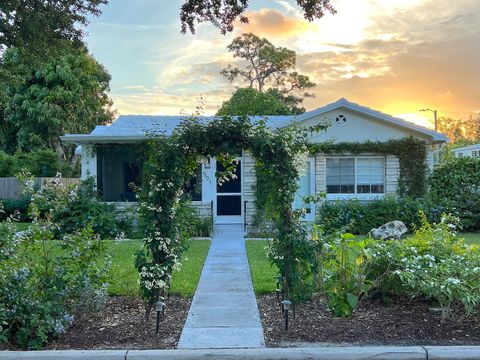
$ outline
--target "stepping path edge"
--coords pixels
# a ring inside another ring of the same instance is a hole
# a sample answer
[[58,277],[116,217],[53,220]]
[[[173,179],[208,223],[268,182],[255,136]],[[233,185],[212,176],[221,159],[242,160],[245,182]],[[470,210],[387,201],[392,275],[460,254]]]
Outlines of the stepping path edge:
[[0,351],[0,360],[46,360],[51,359],[55,360],[68,359],[107,360],[145,360],[168,359],[179,360],[202,359],[227,360],[246,359],[269,360],[298,360],[302,359],[321,360],[365,360],[369,359],[382,360],[441,360],[445,359],[458,360],[480,360],[480,346],[370,346],[366,347],[352,346],[334,346],[330,347],[300,348],[269,348],[247,349],[207,349],[149,350],[57,350],[35,351]]
[[208,254],[202,269],[201,274],[178,345],[178,349],[219,349],[242,348],[260,348],[265,347],[264,335],[254,292],[243,232],[243,225],[216,225]]

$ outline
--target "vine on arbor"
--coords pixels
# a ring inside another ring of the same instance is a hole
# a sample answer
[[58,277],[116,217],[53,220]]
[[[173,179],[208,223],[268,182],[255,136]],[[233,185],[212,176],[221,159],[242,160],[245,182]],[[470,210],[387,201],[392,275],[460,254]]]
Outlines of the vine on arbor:
[[155,133],[147,144],[146,159],[143,168],[143,179],[142,186],[139,190],[140,216],[147,233],[142,250],[137,253],[136,266],[140,274],[140,286],[147,305],[147,315],[153,306],[166,292],[174,269],[178,268],[187,238],[183,229],[178,209],[182,206],[183,188],[195,173],[199,163],[214,157],[228,169],[216,177],[226,182],[233,176],[235,155],[243,150],[251,153],[255,159],[257,173],[270,179],[266,195],[262,201],[269,212],[268,216],[276,228],[276,235],[271,244],[271,258],[283,274],[285,294],[294,301],[299,297],[304,281],[311,273],[310,261],[312,252],[301,219],[303,210],[294,210],[292,207],[301,170],[304,166],[308,154],[307,139],[310,132],[324,129],[320,127],[304,129],[293,126],[287,128],[269,129],[263,121],[253,123],[247,118],[234,118],[226,116],[216,118],[210,121],[197,117],[186,118],[170,137]]

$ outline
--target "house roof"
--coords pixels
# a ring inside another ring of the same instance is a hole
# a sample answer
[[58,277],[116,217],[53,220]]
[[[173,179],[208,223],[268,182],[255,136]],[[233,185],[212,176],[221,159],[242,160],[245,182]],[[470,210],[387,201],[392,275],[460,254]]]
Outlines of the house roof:
[[[185,118],[184,116],[161,116],[139,115],[122,115],[115,120],[110,126],[98,126],[89,134],[67,134],[61,137],[61,141],[73,143],[103,143],[107,142],[124,143],[141,141],[151,136],[152,133],[158,134],[171,135],[173,131]],[[335,102],[311,111],[295,116],[283,116],[251,117],[252,120],[266,119],[267,125],[273,128],[284,127],[296,123],[300,124],[303,122],[336,109],[347,109],[359,113],[400,128],[406,128],[414,132],[431,137],[433,142],[447,142],[449,138],[444,135],[435,131],[360,105],[343,98]],[[202,117],[203,121],[208,121],[213,120],[214,116]]]
[[478,144],[475,144],[463,147],[453,149],[454,152],[459,152],[464,151],[475,150],[480,149],[480,143],[476,143]]

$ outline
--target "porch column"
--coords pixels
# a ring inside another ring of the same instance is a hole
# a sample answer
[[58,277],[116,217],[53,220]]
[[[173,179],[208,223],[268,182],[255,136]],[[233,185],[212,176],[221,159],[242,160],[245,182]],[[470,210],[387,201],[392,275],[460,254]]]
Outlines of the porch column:
[[84,180],[90,177],[94,177],[96,183],[97,177],[97,155],[96,150],[94,146],[89,144],[82,144],[81,159],[81,179]]

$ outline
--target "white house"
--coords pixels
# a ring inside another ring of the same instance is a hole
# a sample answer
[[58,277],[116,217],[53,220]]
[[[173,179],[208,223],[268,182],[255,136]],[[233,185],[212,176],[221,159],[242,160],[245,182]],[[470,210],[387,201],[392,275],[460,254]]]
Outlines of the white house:
[[[134,195],[128,184],[138,180],[139,164],[135,146],[145,141],[151,131],[163,131],[167,136],[183,120],[180,116],[143,116],[130,115],[118,117],[110,126],[98,126],[89,134],[68,134],[62,137],[62,141],[82,145],[82,179],[91,176],[96,178],[98,188],[105,201],[114,202],[136,201]],[[300,189],[295,205],[307,208],[306,220],[315,220],[315,204],[301,204],[303,196],[321,192],[327,192],[327,199],[345,199],[352,198],[369,199],[397,193],[399,174],[399,160],[396,156],[374,153],[364,153],[355,155],[346,153],[329,155],[318,153],[309,158],[305,174],[300,180]],[[320,122],[328,121],[331,125],[326,132],[316,133],[309,140],[313,143],[331,141],[335,143],[377,141],[383,142],[392,139],[400,139],[411,136],[425,141],[428,146],[427,160],[430,168],[433,166],[433,154],[449,139],[444,135],[434,131],[351,102],[345,99],[340,100],[317,109],[297,116],[269,116],[267,124],[274,128],[289,126],[295,123],[300,126],[310,126]],[[201,167],[201,183],[191,195],[201,214],[212,214],[217,223],[236,223],[251,224],[255,213],[255,187],[256,179],[253,158],[245,151],[239,155],[238,179],[229,181],[220,187],[215,180],[216,161],[212,159]]]
[[480,157],[480,143],[476,144],[459,148],[453,149],[453,150],[455,157]]

